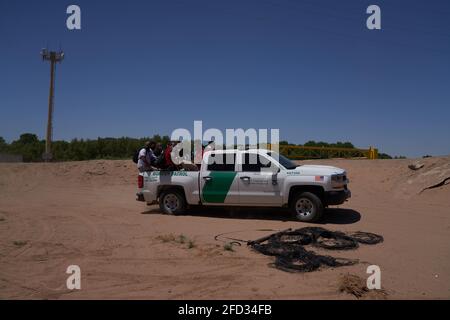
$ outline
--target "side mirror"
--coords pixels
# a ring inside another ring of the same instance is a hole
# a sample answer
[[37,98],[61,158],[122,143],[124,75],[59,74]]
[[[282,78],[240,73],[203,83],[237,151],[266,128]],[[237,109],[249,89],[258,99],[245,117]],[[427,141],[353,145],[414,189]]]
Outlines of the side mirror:
[[276,176],[279,172],[280,174],[281,169],[279,167],[275,167],[277,168],[273,171],[273,175],[275,175]]

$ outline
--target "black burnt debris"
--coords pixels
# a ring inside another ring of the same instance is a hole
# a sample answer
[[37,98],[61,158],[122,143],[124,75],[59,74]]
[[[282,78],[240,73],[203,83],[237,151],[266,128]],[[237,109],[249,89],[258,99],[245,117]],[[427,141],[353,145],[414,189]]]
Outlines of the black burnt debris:
[[311,250],[307,250],[304,246],[315,248],[313,247],[329,250],[350,250],[358,248],[360,243],[370,245],[377,244],[383,241],[383,237],[377,234],[359,231],[351,233],[347,233],[336,231],[332,231],[319,227],[306,227],[295,230],[288,229],[257,240],[248,242],[249,246],[259,253],[270,256],[275,256],[274,266],[279,269],[290,272],[311,272],[323,266],[328,267],[335,267],[352,265],[358,263],[358,260],[332,257],[332,256],[319,254]]

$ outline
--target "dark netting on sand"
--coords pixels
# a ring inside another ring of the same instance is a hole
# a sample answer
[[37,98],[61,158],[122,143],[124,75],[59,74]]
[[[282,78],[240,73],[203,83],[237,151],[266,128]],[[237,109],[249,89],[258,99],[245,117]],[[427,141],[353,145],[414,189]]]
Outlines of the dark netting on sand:
[[345,233],[337,231],[330,231],[320,227],[307,227],[295,230],[286,230],[255,241],[250,241],[248,244],[255,250],[263,254],[276,257],[274,266],[282,270],[292,272],[311,272],[323,266],[334,267],[353,265],[359,261],[342,258],[337,258],[326,255],[321,255],[313,251],[305,249],[305,246],[316,247],[329,250],[349,250],[358,248],[360,243],[365,244],[376,244],[383,241],[383,237],[372,233],[362,232]]

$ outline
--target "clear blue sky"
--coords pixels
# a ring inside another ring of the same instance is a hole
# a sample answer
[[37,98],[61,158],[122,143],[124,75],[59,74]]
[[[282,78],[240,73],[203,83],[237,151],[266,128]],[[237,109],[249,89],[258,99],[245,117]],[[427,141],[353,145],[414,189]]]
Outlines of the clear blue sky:
[[[57,69],[54,132],[54,139],[88,138],[130,136],[135,137],[171,133],[173,129],[182,127],[193,130],[193,120],[203,120],[205,128],[280,128],[281,139],[301,144],[308,140],[349,141],[360,147],[372,145],[389,154],[413,156],[450,154],[450,1],[307,0],[192,0],[124,1],[72,0],[36,1],[0,0],[0,135],[10,142],[25,132],[37,133],[42,140],[45,134],[50,65],[41,61],[39,54],[41,48],[59,49],[60,44],[66,53],[66,59]],[[82,31],[69,31],[66,27],[66,7],[77,3],[82,9]],[[371,31],[366,28],[366,7],[371,4],[380,5],[382,12],[382,31]]]

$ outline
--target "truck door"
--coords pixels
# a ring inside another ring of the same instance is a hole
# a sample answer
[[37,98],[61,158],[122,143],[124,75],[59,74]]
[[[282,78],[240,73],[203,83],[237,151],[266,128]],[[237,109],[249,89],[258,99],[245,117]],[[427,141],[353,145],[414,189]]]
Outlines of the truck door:
[[240,153],[241,161],[240,166],[241,170],[238,172],[239,188],[239,200],[242,205],[257,205],[278,206],[282,204],[282,196],[280,192],[283,183],[281,173],[263,170],[270,166],[270,162],[268,161],[262,164],[260,156],[268,160],[268,158],[256,153]]
[[202,203],[210,205],[239,205],[239,197],[236,167],[236,153],[231,153],[227,154],[223,153],[213,153],[206,154],[202,164],[202,169],[200,173],[200,190]]

